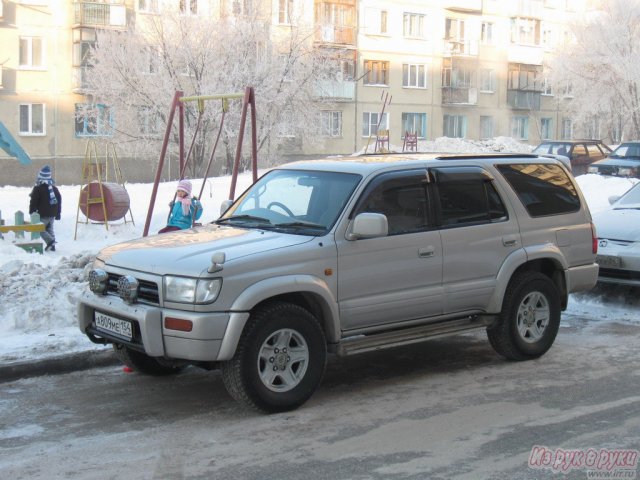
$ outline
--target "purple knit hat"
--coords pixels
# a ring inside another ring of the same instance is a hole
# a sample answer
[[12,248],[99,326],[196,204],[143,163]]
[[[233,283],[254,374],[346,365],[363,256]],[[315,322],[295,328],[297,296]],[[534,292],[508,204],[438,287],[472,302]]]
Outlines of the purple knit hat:
[[183,179],[185,180],[180,180],[177,187],[177,190],[181,190],[185,192],[188,196],[191,195],[192,188],[192,184],[189,180]]

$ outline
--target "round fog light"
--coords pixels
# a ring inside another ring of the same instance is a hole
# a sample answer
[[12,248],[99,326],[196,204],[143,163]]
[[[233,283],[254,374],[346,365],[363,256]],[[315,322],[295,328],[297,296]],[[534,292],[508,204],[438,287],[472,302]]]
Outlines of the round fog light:
[[108,284],[108,276],[107,272],[101,269],[92,269],[89,273],[88,277],[90,290],[97,294],[105,294],[107,290]]
[[117,288],[119,296],[124,300],[129,303],[133,303],[137,299],[138,289],[139,282],[133,277],[129,275],[123,275],[118,281]]

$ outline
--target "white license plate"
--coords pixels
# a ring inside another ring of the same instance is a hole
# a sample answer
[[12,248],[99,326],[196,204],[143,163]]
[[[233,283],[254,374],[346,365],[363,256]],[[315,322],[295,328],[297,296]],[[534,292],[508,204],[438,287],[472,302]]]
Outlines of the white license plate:
[[131,340],[133,336],[132,322],[113,317],[97,311],[95,313],[95,324],[97,329],[106,332],[122,337],[128,340]]
[[622,264],[620,257],[608,255],[597,255],[596,262],[599,266],[607,268],[621,268]]

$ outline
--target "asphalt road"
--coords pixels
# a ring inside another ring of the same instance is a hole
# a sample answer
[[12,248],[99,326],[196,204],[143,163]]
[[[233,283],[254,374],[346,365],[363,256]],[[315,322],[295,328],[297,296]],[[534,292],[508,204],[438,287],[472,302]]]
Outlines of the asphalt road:
[[[640,442],[640,321],[565,315],[555,346],[543,358],[514,364],[494,354],[483,333],[433,340],[423,344],[341,359],[331,357],[324,381],[310,401],[297,411],[267,416],[248,411],[234,402],[225,391],[219,373],[190,368],[175,377],[156,378],[124,372],[121,367],[106,367],[65,374],[30,378],[0,384],[0,479],[305,479],[587,479],[587,468],[578,463],[564,474],[552,468],[531,468],[528,461],[534,445],[556,454],[558,449],[605,452],[639,450]],[[638,478],[637,462],[624,478]]]

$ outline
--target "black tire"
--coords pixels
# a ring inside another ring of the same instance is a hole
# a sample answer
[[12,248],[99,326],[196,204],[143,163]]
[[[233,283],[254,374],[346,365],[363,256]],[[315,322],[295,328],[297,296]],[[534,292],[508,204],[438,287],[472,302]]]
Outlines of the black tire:
[[510,360],[527,360],[537,358],[544,354],[552,345],[559,329],[561,312],[560,295],[557,288],[550,278],[538,272],[522,272],[515,275],[511,280],[504,297],[502,310],[495,324],[487,329],[487,335],[490,342],[495,351]]
[[169,375],[178,373],[185,367],[177,365],[172,365],[163,361],[147,355],[120,344],[113,344],[113,348],[116,356],[120,361],[130,368],[141,373],[157,376]]
[[326,366],[326,342],[324,333],[317,319],[307,310],[294,304],[278,302],[265,305],[253,312],[241,336],[234,357],[221,365],[223,382],[230,395],[237,401],[250,407],[268,413],[282,412],[295,409],[308,400],[321,382]]

